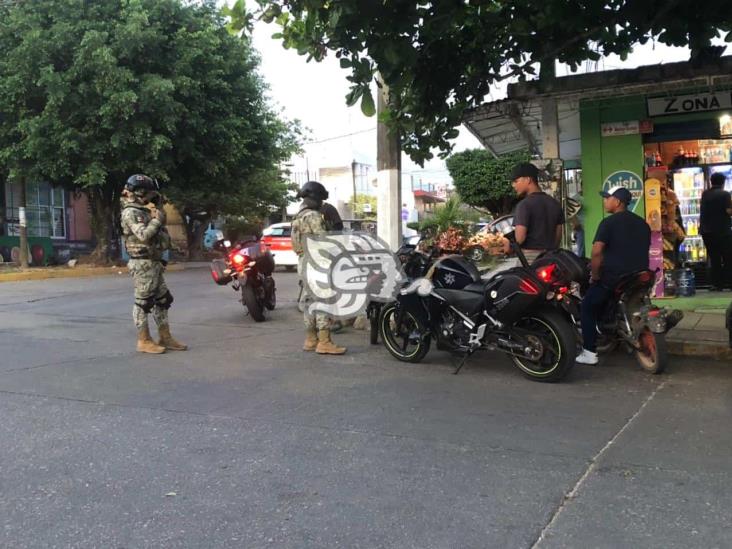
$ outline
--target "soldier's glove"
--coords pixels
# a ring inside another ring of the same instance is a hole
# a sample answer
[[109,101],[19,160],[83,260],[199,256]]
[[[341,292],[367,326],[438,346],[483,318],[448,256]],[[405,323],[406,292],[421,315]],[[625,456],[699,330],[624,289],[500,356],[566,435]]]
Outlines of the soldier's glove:
[[154,217],[162,224],[164,225],[166,222],[166,215],[163,209],[161,208],[162,209],[155,208],[154,212],[153,213]]

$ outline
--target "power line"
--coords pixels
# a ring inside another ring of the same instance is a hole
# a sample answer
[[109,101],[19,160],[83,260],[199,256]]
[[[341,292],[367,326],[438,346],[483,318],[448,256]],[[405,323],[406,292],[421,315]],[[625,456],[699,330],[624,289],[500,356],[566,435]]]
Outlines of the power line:
[[360,134],[376,131],[377,127],[361,130],[350,133],[334,136],[326,138],[320,140],[316,140],[305,143],[305,145],[316,144],[322,143],[335,140],[344,138]]

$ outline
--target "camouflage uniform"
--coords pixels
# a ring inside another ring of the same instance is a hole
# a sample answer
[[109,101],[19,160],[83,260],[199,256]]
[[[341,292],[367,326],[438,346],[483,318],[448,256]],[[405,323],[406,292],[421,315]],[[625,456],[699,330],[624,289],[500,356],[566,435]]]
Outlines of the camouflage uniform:
[[165,268],[162,258],[163,252],[170,248],[170,237],[160,220],[153,218],[150,209],[135,200],[125,197],[122,202],[121,225],[127,252],[130,257],[128,268],[134,280],[134,294],[133,319],[137,330],[148,328],[148,314],[152,312],[153,317],[159,329],[169,327],[168,310],[173,299],[165,283],[163,275]]
[[[305,238],[309,235],[323,234],[327,232],[326,223],[321,211],[303,205],[292,223],[291,234],[293,251],[298,255],[298,274],[303,285],[304,259],[304,246]],[[305,325],[306,329],[329,330],[331,326],[331,321],[328,315],[321,313],[312,314],[308,312],[308,305],[313,302],[313,299],[304,288],[300,296],[299,308],[303,311]]]

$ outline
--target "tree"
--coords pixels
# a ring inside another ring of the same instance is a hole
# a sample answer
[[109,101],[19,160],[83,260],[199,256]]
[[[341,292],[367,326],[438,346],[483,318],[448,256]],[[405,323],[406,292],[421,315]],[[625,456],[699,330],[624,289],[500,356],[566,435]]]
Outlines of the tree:
[[586,60],[595,60],[610,54],[628,55],[635,43],[644,43],[652,38],[667,44],[692,46],[692,55],[708,52],[710,39],[732,29],[732,2],[703,4],[690,0],[481,0],[417,2],[409,0],[341,0],[337,2],[321,0],[257,0],[259,12],[247,11],[243,0],[238,0],[226,12],[234,29],[250,28],[255,15],[282,28],[275,36],[287,47],[318,62],[332,51],[349,74],[351,89],[346,99],[349,106],[360,101],[364,114],[375,114],[371,86],[377,74],[388,85],[392,99],[386,119],[401,135],[403,150],[419,164],[432,157],[432,148],[439,148],[447,156],[466,109],[480,104],[493,84],[507,78],[530,78],[540,66],[541,78],[553,78],[556,61],[567,63],[574,71]]
[[98,257],[107,257],[118,234],[119,194],[128,175],[143,172],[160,179],[165,189],[185,210],[193,201],[213,212],[214,206],[259,204],[263,200],[281,201],[278,187],[267,180],[290,149],[294,130],[279,118],[265,101],[265,86],[256,72],[259,59],[247,40],[238,40],[227,33],[226,24],[213,2],[190,5],[179,0],[109,0],[101,3],[72,0],[27,0],[5,7],[0,17],[0,163],[14,178],[42,178],[87,192],[91,200]]
[[488,151],[481,149],[473,149],[453,154],[447,159],[446,164],[457,191],[464,201],[469,205],[486,209],[496,216],[506,215],[510,212],[516,199],[511,183],[511,171],[517,163],[530,160],[529,151],[524,151],[503,155],[495,158]]

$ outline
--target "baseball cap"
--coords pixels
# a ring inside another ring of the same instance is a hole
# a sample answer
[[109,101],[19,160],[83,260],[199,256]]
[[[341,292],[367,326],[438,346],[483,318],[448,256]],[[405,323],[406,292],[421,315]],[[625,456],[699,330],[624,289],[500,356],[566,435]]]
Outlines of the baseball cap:
[[538,181],[539,171],[537,167],[532,164],[527,162],[523,162],[518,164],[513,167],[511,174],[511,182],[521,177],[531,177],[534,181]]
[[626,188],[622,186],[616,186],[611,188],[606,191],[602,191],[599,193],[602,197],[607,198],[612,197],[616,198],[627,205],[632,201],[632,195],[630,191]]

